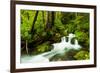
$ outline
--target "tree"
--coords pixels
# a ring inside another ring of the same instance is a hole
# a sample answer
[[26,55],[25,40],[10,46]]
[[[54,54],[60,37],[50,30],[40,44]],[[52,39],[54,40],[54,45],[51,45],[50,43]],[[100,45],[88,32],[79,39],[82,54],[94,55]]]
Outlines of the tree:
[[[61,41],[61,37],[66,36],[68,36],[69,33],[73,33],[77,36],[75,37],[79,42],[79,43],[82,47],[79,51],[77,51],[73,50],[68,52],[64,55],[63,55],[61,59],[61,56],[57,56],[53,57],[54,60],[55,57],[59,57],[55,60],[64,60],[66,59],[66,54],[67,55],[70,57],[67,57],[68,60],[72,60],[80,58],[80,53],[78,54],[79,53],[77,52],[81,52],[82,56],[82,60],[85,54],[88,54],[80,51],[83,51],[90,53],[89,52],[89,14],[87,13],[83,13],[69,12],[65,12],[55,11],[57,12],[51,11],[42,11],[26,10],[21,10],[21,44],[23,40],[25,42],[24,45],[24,50],[26,50],[27,54],[32,52],[33,55],[34,52],[34,55],[46,52],[47,51],[49,51],[54,48],[50,45],[53,43],[59,42]],[[70,42],[73,44],[74,44],[74,39]],[[77,56],[74,57],[74,55],[76,55],[77,53]],[[22,46],[21,48],[23,48]],[[30,50],[31,52],[29,52]]]
[[48,11],[47,17],[46,30],[50,30],[54,24],[54,18],[55,20],[54,13],[55,12],[52,12]]
[[21,40],[24,41],[25,41],[25,47],[27,54],[29,53],[28,50],[28,43],[31,39],[31,34],[29,33],[31,28],[33,18],[33,14],[34,12],[30,10],[21,10]]
[[32,36],[33,38],[34,32],[34,25],[37,19],[38,15],[38,12],[40,11],[36,11],[36,13],[34,17],[34,20],[33,21],[31,30]]

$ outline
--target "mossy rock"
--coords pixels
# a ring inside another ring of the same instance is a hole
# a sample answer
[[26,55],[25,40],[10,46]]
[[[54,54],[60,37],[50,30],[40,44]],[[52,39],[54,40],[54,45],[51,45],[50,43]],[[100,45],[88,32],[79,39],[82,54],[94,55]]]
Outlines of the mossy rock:
[[50,42],[46,42],[42,44],[37,46],[37,48],[36,46],[37,52],[41,53],[45,52],[50,51],[52,46],[48,43]]
[[74,57],[75,59],[80,60],[86,60],[90,58],[89,52],[87,51],[79,51]]

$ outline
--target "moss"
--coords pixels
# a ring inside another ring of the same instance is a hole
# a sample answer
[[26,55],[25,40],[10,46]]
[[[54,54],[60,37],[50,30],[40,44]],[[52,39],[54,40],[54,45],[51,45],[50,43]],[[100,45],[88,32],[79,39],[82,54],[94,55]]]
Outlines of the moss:
[[89,57],[89,52],[87,51],[79,51],[74,57],[75,59],[80,60],[85,60],[89,59],[90,55]]

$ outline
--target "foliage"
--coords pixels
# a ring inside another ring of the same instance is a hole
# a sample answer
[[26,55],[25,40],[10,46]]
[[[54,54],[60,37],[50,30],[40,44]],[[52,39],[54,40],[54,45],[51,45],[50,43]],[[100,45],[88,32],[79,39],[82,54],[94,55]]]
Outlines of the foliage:
[[89,52],[87,51],[79,51],[74,57],[75,59],[80,60],[85,60],[89,59]]
[[[38,11],[37,19],[36,20],[34,25],[33,22],[35,18],[34,18],[36,14],[37,11],[31,10],[22,10],[20,11],[21,17],[21,41],[26,42],[25,41],[27,40],[28,45],[27,46],[30,51],[29,54],[31,54],[35,55],[49,51],[52,49],[53,49],[51,45],[53,43],[59,42],[61,41],[61,37],[66,36],[68,36],[69,33],[72,33],[76,35],[76,37],[75,37],[79,42],[79,43],[82,47],[79,51],[71,50],[65,53],[63,56],[57,55],[52,58],[51,61],[56,60],[73,60],[77,59],[78,60],[89,59],[89,42],[90,44],[89,35],[89,13],[85,13],[71,12],[54,12],[54,16],[53,17],[52,12],[46,11]],[[21,50],[21,52],[25,52],[25,43],[23,43],[21,42],[21,45],[24,45],[20,47],[24,49]],[[33,25],[34,27],[33,26],[34,31],[31,31],[32,27]],[[54,24],[52,24],[53,22],[54,20]],[[85,49],[83,52],[84,47]]]
[[36,46],[37,52],[43,53],[44,52],[50,51],[51,50],[50,46],[51,47],[49,44],[49,42],[46,42],[42,44],[37,46],[37,48]]
[[27,10],[21,10],[21,36],[22,40],[28,40],[32,37],[31,36],[29,33],[29,32],[31,28],[32,22],[34,15],[33,17],[34,12],[30,10],[31,11]]

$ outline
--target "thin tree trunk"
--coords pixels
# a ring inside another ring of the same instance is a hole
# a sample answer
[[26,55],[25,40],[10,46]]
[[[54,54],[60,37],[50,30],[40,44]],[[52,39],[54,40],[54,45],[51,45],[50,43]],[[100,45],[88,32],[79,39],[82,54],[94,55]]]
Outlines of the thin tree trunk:
[[78,14],[76,11],[75,16],[76,19],[78,15]]
[[43,23],[44,25],[45,23],[44,12],[45,11],[42,11]]
[[54,24],[54,18],[55,20],[54,13],[55,12],[50,12],[48,11],[47,21],[46,26],[46,27],[47,30],[51,29]]
[[38,11],[37,11],[34,17],[34,18],[31,30],[32,36],[34,33],[34,25],[37,19],[38,15]]
[[54,25],[55,15],[54,17],[55,13],[53,12],[51,12],[52,16],[52,26]]
[[26,53],[29,54],[28,51],[28,46],[27,48],[28,44],[26,39]]

